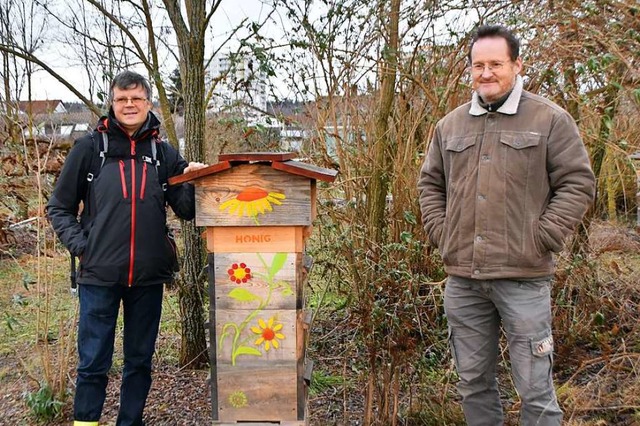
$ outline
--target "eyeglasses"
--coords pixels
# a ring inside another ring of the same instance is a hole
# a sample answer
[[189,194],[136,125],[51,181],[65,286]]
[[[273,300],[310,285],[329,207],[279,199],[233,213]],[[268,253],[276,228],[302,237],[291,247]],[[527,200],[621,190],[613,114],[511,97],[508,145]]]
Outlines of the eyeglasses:
[[484,73],[484,70],[487,69],[491,72],[498,72],[504,68],[506,62],[492,62],[488,64],[476,63],[471,66],[471,69],[474,74],[480,74]]
[[113,103],[119,106],[123,106],[127,105],[130,100],[133,105],[138,106],[142,105],[143,103],[147,101],[147,98],[137,97],[121,97],[113,99]]

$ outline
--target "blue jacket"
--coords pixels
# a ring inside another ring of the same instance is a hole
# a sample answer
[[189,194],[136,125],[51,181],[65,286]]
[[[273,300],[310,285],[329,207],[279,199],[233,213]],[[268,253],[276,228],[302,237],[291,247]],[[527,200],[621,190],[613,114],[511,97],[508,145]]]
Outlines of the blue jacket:
[[[78,139],[69,153],[47,206],[47,214],[56,233],[72,254],[81,258],[77,283],[108,286],[121,285],[152,285],[172,281],[175,256],[175,247],[167,236],[166,209],[167,203],[180,218],[190,221],[195,215],[194,187],[189,184],[170,186],[164,192],[160,182],[158,168],[165,167],[167,178],[182,173],[187,163],[172,146],[158,138],[159,120],[151,113],[143,126],[131,138],[120,126],[111,112],[100,119],[96,130],[91,134]],[[97,142],[106,131],[109,141],[105,161],[98,174],[90,183],[87,179],[99,155]],[[157,144],[157,160],[165,163],[157,168],[150,162],[152,154],[151,144]],[[81,202],[83,206],[78,219]]]

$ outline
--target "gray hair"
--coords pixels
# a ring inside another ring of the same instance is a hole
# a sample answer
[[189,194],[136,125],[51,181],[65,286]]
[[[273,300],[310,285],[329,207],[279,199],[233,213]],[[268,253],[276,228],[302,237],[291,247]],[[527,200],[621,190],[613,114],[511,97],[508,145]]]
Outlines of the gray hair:
[[109,102],[113,102],[114,91],[114,87],[122,90],[133,89],[139,86],[144,89],[148,100],[151,101],[152,92],[151,87],[147,79],[142,75],[132,71],[127,70],[116,75],[111,82],[109,93]]

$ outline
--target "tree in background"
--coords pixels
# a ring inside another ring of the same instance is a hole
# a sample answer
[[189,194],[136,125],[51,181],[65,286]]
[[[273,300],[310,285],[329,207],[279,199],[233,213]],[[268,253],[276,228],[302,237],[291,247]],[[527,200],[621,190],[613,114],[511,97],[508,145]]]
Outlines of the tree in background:
[[170,106],[171,112],[174,114],[182,115],[184,111],[184,99],[182,95],[183,91],[182,80],[180,74],[180,70],[181,69],[177,68],[170,74],[169,79],[170,82],[168,88],[169,93],[168,98]]

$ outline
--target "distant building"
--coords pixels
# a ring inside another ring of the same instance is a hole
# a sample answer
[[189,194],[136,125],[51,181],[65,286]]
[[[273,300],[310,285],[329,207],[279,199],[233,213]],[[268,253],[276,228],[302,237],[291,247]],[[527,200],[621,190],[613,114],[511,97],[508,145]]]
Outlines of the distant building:
[[213,82],[217,81],[209,107],[214,112],[237,113],[249,123],[260,120],[259,118],[267,108],[267,74],[260,69],[260,65],[255,57],[247,55],[227,53],[216,57],[212,63],[210,74]]
[[302,152],[304,148],[304,142],[310,138],[312,133],[310,129],[314,127],[310,120],[307,103],[303,102],[287,100],[283,100],[275,102],[269,102],[267,108],[267,112],[271,115],[279,119],[275,121],[279,127],[281,142],[281,149],[285,151]]
[[19,110],[26,114],[31,114],[35,116],[45,114],[52,114],[67,113],[68,111],[65,106],[62,100],[35,100],[33,101],[19,101],[18,106]]
[[92,112],[86,106],[84,109],[74,108],[76,112],[70,113],[69,111],[61,100],[36,100],[32,101],[20,101],[18,105],[23,136],[28,139],[42,140],[65,141],[73,140],[90,132],[96,119]]

